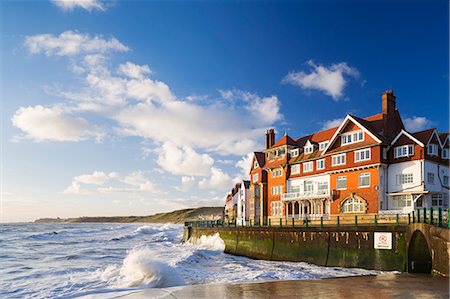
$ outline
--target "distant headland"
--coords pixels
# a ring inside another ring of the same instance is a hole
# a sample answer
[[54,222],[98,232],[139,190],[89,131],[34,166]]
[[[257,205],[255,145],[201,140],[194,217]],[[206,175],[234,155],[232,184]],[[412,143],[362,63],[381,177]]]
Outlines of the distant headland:
[[171,211],[173,212],[161,213],[145,216],[95,216],[71,218],[41,218],[34,221],[36,223],[53,223],[57,222],[66,223],[140,223],[182,223],[186,221],[201,220],[214,220],[221,219],[224,208],[222,207],[201,207],[197,208],[193,208]]

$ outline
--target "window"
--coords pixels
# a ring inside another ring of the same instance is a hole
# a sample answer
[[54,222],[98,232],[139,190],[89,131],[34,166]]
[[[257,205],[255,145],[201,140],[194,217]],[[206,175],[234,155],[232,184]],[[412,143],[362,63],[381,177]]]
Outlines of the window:
[[359,150],[354,152],[354,160],[355,162],[366,161],[371,159],[371,152],[370,147],[369,149]]
[[383,148],[382,153],[383,159],[387,159],[387,148]]
[[358,186],[359,188],[363,188],[370,187],[370,173],[360,173],[358,177]]
[[310,146],[305,146],[304,148],[304,152],[305,154],[309,154],[313,152],[314,150],[314,146],[312,145]]
[[282,186],[275,186],[270,189],[272,189],[271,192],[272,190],[272,195],[278,195],[282,193]]
[[354,198],[349,198],[345,200],[342,204],[341,209],[343,213],[360,213],[365,211],[365,205],[364,201],[358,198],[352,197]]
[[253,174],[252,179],[252,180],[254,183],[258,181],[259,179],[259,175],[260,174],[257,173]]
[[282,209],[283,205],[282,202],[278,201],[271,203],[272,211],[272,216],[275,216],[282,215]]
[[273,170],[272,175],[272,177],[277,177],[282,176],[282,170],[280,169],[276,169],[278,170]]
[[291,157],[295,157],[299,156],[299,149],[294,149],[290,151],[290,153]]
[[438,154],[438,149],[436,144],[429,144],[427,148],[427,149],[429,155],[433,155],[433,156]]
[[443,185],[445,186],[449,186],[449,176],[443,176]]
[[398,195],[392,197],[392,207],[395,208],[400,208],[411,207],[412,203],[412,196],[410,195]]
[[399,174],[397,175],[396,176],[396,184],[398,185],[409,184],[413,183],[413,174]]
[[294,164],[296,165],[292,165],[291,168],[291,173],[294,174],[299,174],[300,172],[300,164]]
[[449,150],[448,148],[444,148],[442,151],[442,158],[447,159],[449,159]]
[[319,145],[319,150],[324,150],[328,144],[329,142],[330,141],[326,141],[324,142],[320,142]]
[[413,145],[407,145],[403,146],[400,146],[395,148],[394,153],[394,158],[406,157],[413,156],[414,154],[414,150]]
[[307,162],[303,164],[303,172],[309,172],[313,171],[313,162]]
[[347,187],[347,180],[346,176],[339,176],[341,177],[337,177],[336,188],[339,190],[345,190]]
[[318,185],[318,194],[323,195],[323,194],[327,194],[329,193],[328,188],[328,182],[319,182]]
[[435,174],[430,172],[428,172],[427,175],[427,182],[431,184],[435,184],[434,183]]
[[309,180],[305,180],[304,185],[304,192],[305,194],[309,194],[313,193],[313,181]]
[[255,168],[257,168],[258,167],[258,163],[255,159],[253,166]]
[[277,153],[277,157],[279,158],[283,157],[286,151],[286,150],[285,148],[281,148],[279,149],[278,149]]
[[322,160],[317,160],[316,163],[316,168],[317,170],[321,170],[325,168],[325,159],[320,159]]
[[354,131],[354,132],[343,134],[341,136],[341,144],[344,145],[359,142],[364,140],[364,135],[363,131]]
[[443,205],[443,195],[441,194],[432,194],[432,206],[435,207],[442,207]]
[[339,154],[341,155],[336,155],[332,156],[332,166],[344,165],[346,162],[346,154]]

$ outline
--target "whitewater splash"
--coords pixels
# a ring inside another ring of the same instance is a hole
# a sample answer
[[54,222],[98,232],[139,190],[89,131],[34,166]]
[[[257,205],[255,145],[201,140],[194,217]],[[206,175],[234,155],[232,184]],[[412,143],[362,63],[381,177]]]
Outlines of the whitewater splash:
[[0,278],[0,297],[11,298],[74,298],[88,294],[93,298],[111,298],[103,295],[112,292],[185,285],[281,279],[309,279],[355,275],[378,274],[382,272],[359,269],[328,268],[302,263],[262,261],[224,254],[224,241],[217,234],[210,236],[203,236],[194,242],[181,243],[183,229],[183,225],[140,224],[23,224],[13,225],[0,225]]

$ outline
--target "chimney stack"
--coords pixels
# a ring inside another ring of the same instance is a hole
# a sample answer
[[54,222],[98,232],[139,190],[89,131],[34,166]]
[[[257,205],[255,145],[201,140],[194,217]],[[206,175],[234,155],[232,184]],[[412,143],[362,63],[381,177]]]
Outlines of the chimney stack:
[[275,134],[274,129],[270,129],[266,131],[266,149],[268,149],[270,148],[274,145],[275,141]]
[[392,89],[382,93],[382,105],[383,125],[383,129],[384,135],[388,140],[392,140],[396,136],[403,126],[401,123],[399,123],[397,115],[396,98]]

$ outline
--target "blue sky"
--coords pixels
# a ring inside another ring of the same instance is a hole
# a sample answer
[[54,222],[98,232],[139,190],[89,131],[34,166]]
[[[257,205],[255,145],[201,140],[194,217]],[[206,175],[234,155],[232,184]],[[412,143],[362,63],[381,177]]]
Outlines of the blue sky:
[[2,154],[3,164],[1,221],[27,221],[42,217],[70,217],[86,215],[143,215],[180,208],[207,205],[222,205],[227,191],[235,180],[246,177],[250,152],[262,149],[265,129],[275,127],[279,135],[285,133],[297,137],[337,124],[348,112],[362,117],[378,113],[381,108],[380,93],[394,88],[399,109],[410,131],[435,127],[440,131],[449,131],[449,109],[449,10],[447,1],[348,2],[344,1],[320,2],[175,2],[86,0],[82,1],[5,1],[1,3]]

